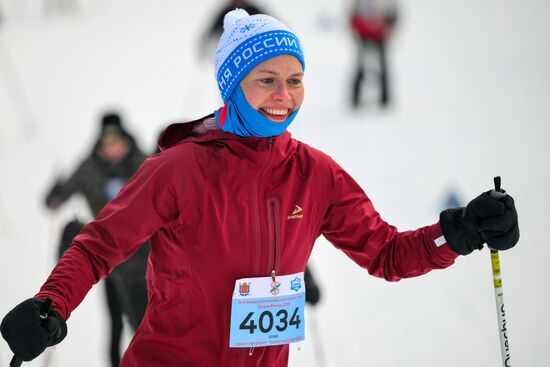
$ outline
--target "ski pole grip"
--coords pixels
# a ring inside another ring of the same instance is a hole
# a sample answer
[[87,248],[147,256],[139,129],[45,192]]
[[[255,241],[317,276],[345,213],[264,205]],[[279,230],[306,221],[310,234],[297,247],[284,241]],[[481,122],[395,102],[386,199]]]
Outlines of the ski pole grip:
[[495,189],[491,190],[490,195],[492,197],[493,197],[497,199],[501,199],[507,195],[505,190],[501,189],[501,178],[500,176],[496,176],[495,175],[494,180]]
[[[499,200],[507,196],[507,194],[505,190],[501,189],[501,177],[499,176],[495,176],[494,179],[494,184],[495,188],[494,189],[490,191],[490,196]],[[493,249],[489,247],[491,253],[496,255],[497,263],[498,261],[498,251]],[[493,270],[494,272],[494,267]]]
[[10,362],[9,366],[12,367],[19,367],[21,366],[23,361],[16,356],[14,355],[11,361]]

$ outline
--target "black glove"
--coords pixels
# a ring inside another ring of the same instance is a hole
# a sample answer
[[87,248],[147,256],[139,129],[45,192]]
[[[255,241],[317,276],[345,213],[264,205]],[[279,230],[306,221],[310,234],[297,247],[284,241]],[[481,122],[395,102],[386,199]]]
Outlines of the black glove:
[[7,314],[2,321],[0,328],[2,336],[7,342],[14,355],[23,361],[29,361],[40,355],[47,347],[55,345],[62,341],[65,337],[67,333],[67,327],[65,321],[58,313],[50,307],[51,300],[46,301],[35,298],[31,298],[24,301],[18,305]]
[[304,276],[304,281],[306,290],[305,293],[306,298],[306,302],[311,304],[313,306],[319,302],[320,298],[320,290],[313,277],[308,267],[306,269]]
[[494,190],[480,194],[464,208],[448,209],[440,213],[440,222],[443,234],[450,248],[461,255],[466,255],[477,249],[481,249],[486,242],[491,249],[498,250],[505,250],[514,246],[519,241],[519,234],[518,217],[513,198],[502,191],[496,195]]

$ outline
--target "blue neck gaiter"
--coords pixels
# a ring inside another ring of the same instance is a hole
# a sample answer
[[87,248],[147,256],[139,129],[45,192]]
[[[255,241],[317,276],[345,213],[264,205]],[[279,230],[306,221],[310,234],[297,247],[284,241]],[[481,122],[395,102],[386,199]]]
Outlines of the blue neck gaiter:
[[215,111],[215,118],[221,130],[244,137],[270,137],[282,135],[286,129],[294,119],[299,109],[293,112],[284,122],[278,123],[270,120],[257,111],[248,103],[240,86],[236,86],[225,106]]

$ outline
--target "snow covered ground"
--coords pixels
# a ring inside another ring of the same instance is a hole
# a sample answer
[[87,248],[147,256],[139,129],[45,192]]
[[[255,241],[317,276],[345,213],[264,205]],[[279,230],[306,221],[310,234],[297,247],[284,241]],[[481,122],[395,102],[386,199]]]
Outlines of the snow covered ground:
[[[502,175],[504,187],[516,198],[522,234],[519,246],[501,256],[512,360],[518,366],[546,366],[550,358],[548,344],[550,288],[546,285],[548,210],[550,203],[550,110],[547,105],[550,94],[550,2],[543,0],[401,1],[399,27],[389,50],[396,104],[388,112],[370,108],[350,112],[347,101],[355,51],[345,20],[349,1],[309,0],[256,1],[280,17],[300,35],[306,54],[306,101],[290,130],[295,136],[329,153],[357,179],[386,219],[404,230],[434,222],[451,187],[467,200],[492,187],[492,176]],[[200,117],[220,104],[210,61],[198,58],[198,39],[220,1],[144,0],[79,0],[73,10],[44,12],[39,0],[3,0],[0,4],[3,13],[0,34],[0,316],[36,292],[53,266],[59,226],[74,214],[88,215],[80,198],[71,201],[64,212],[52,215],[43,208],[43,198],[55,174],[67,174],[87,152],[96,133],[97,119],[107,108],[120,108],[144,149],[153,150],[158,131],[170,121]],[[327,366],[448,366],[499,366],[501,362],[488,250],[460,258],[452,268],[392,284],[372,277],[320,238],[310,263],[323,288],[322,304],[310,312],[307,341],[291,348],[291,366],[321,366],[315,348],[323,348]],[[25,366],[107,366],[107,333],[103,289],[96,286],[70,319],[68,339],[48,354]],[[11,354],[3,340],[0,344],[0,367],[7,367]]]

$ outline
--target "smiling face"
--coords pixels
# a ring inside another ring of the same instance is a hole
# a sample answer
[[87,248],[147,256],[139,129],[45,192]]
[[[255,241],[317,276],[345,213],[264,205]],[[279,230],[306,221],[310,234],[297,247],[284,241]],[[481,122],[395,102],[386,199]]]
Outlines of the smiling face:
[[267,60],[259,64],[255,67],[241,80],[240,85],[248,103],[256,110],[269,119],[274,122],[283,122],[296,110],[301,106],[304,97],[303,74],[302,65],[295,56],[287,55],[280,55]]

